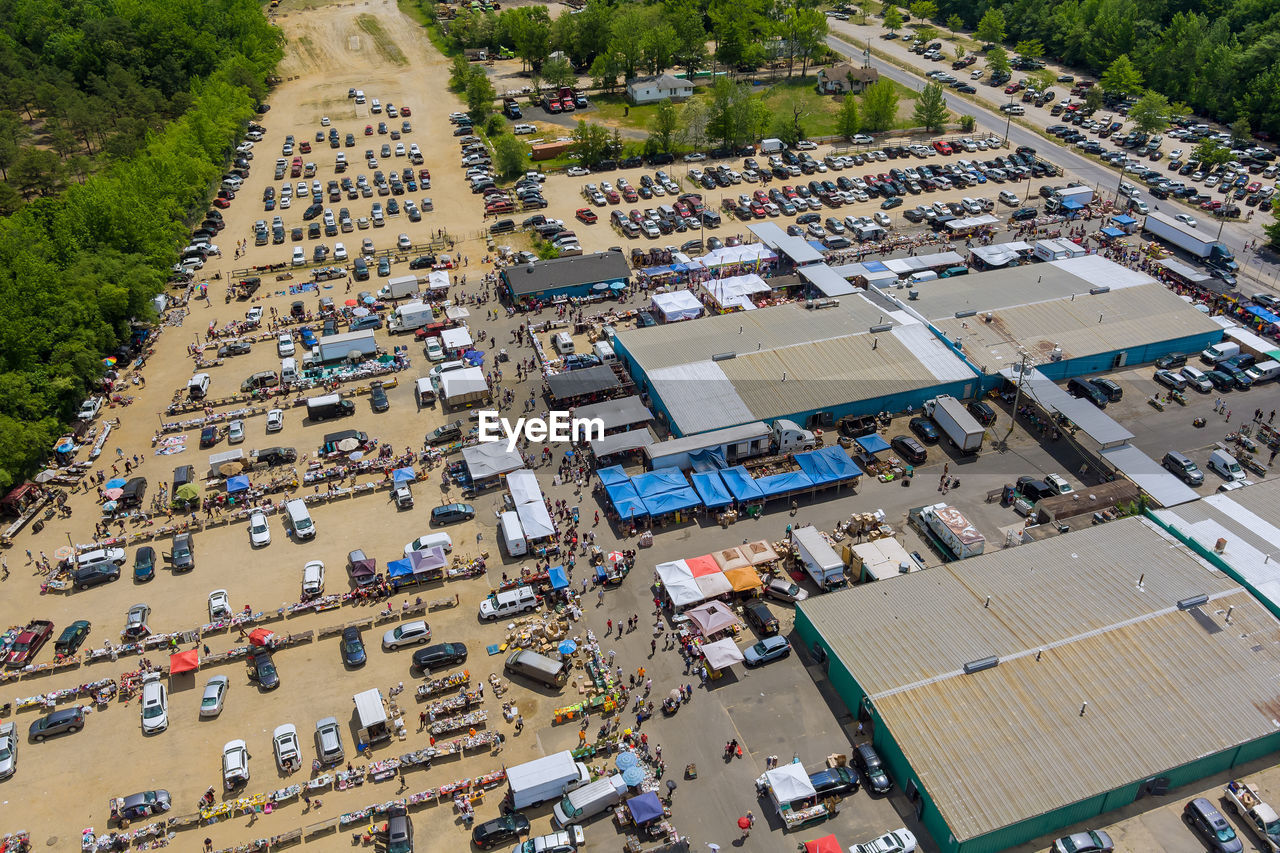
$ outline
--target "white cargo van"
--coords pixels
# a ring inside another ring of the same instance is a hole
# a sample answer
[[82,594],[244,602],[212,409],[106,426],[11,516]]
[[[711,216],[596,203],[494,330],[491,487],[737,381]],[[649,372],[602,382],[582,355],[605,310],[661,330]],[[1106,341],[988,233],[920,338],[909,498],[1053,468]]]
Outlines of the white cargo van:
[[914,273],[908,277],[907,284],[918,284],[922,282],[936,280],[940,277],[935,271],[929,270],[925,270]]
[[304,501],[300,499],[287,501],[286,510],[290,525],[296,537],[300,539],[309,539],[314,537],[316,532],[314,524]]
[[1215,450],[1208,459],[1207,467],[1228,481],[1245,480],[1245,473],[1237,460],[1230,454],[1223,450]]
[[554,823],[562,829],[574,823],[583,823],[619,803],[627,791],[627,786],[618,773],[605,778],[599,779],[568,793],[553,807]]
[[1280,362],[1273,360],[1268,360],[1259,363],[1248,369],[1245,372],[1255,385],[1264,382],[1273,380],[1280,376]]
[[557,352],[563,355],[573,354],[575,351],[575,346],[572,337],[566,332],[559,332],[554,335],[553,340],[553,345]]
[[1210,365],[1216,365],[1241,353],[1239,344],[1232,342],[1225,341],[1211,346],[1201,352],[1200,357],[1203,362]]
[[593,351],[602,364],[611,364],[617,360],[616,354],[611,344],[601,341],[593,344]]
[[291,384],[298,380],[296,361],[292,356],[281,360],[280,379],[281,384]]
[[503,545],[508,554],[513,557],[525,555],[528,550],[528,543],[517,513],[513,511],[506,511],[501,514],[499,521],[499,529]]

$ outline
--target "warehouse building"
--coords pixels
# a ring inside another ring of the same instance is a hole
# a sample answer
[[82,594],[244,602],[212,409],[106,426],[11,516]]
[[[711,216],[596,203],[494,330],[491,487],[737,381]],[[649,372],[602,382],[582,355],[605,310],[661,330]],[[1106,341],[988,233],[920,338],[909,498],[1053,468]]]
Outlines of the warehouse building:
[[860,293],[824,305],[793,303],[649,328],[619,331],[615,338],[614,351],[649,400],[656,415],[679,437],[748,423],[788,418],[803,424],[829,425],[844,415],[904,410],[940,393],[970,398],[980,387],[976,373],[919,319],[880,307]]
[[868,722],[874,745],[940,849],[949,853],[1002,850],[1221,772],[1280,749],[1276,717],[1280,647],[1272,641],[1280,622],[1236,582],[1166,534],[1151,520],[1139,516],[814,598],[797,605],[796,633],[826,668],[832,685],[852,712]]
[[621,290],[626,286],[631,272],[628,262],[620,251],[608,251],[599,253],[536,261],[509,267],[500,272],[501,279],[514,304],[551,301],[563,297],[582,297],[611,290]]
[[[998,373],[1027,354],[1027,365],[1053,381],[1150,362],[1166,354],[1196,352],[1222,339],[1222,327],[1143,272],[1127,269],[1095,254],[921,284],[903,304],[921,315],[995,385]],[[884,291],[900,297],[901,290]]]

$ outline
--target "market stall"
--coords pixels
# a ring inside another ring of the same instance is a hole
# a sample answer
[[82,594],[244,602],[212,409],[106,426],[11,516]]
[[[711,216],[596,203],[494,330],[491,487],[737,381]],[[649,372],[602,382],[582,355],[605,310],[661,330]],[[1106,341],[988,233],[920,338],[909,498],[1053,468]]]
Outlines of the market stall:
[[788,829],[794,829],[809,823],[824,819],[829,815],[826,806],[816,802],[817,794],[804,768],[797,760],[766,771],[757,781],[757,788],[768,794],[769,798]]
[[677,290],[672,292],[652,294],[651,302],[652,308],[661,318],[662,322],[668,323],[697,318],[705,312],[705,308],[694,294],[686,290]]
[[669,599],[676,611],[703,601],[705,597],[698,586],[692,572],[684,560],[677,560],[656,565],[656,571]]
[[712,601],[686,611],[686,614],[702,635],[707,638],[711,638],[723,633],[729,633],[736,634],[742,627],[742,623],[729,607],[718,601]]
[[723,671],[733,664],[743,662],[744,656],[731,637],[713,642],[701,644],[700,650],[705,660],[711,677],[719,678]]

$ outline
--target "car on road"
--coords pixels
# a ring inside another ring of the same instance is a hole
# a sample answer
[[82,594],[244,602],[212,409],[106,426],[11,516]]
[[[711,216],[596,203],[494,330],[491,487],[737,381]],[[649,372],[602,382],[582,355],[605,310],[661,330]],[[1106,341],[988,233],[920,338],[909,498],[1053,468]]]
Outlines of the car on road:
[[86,714],[83,708],[79,706],[54,711],[34,721],[29,728],[29,739],[38,743],[43,741],[48,737],[64,733],[74,733],[83,728]]
[[342,638],[339,642],[338,650],[342,653],[342,666],[363,666],[368,658],[364,649],[364,638],[360,636],[360,628],[350,627],[342,628]]
[[66,657],[75,653],[90,633],[91,623],[86,620],[77,620],[65,628],[54,644],[55,654]]
[[418,620],[403,623],[385,632],[382,639],[382,645],[384,649],[389,651],[396,650],[409,645],[425,645],[431,639],[431,629],[425,621]]
[[412,657],[412,667],[420,670],[427,671],[460,664],[466,662],[468,651],[466,645],[459,642],[434,644],[415,651]]
[[225,788],[229,791],[234,790],[248,782],[250,778],[249,763],[249,755],[245,741],[241,740],[232,740],[225,744],[222,753],[222,770]]
[[160,733],[168,727],[167,708],[167,689],[159,673],[152,673],[144,678],[142,688],[141,711],[141,720],[143,734]]
[[474,827],[472,834],[472,840],[476,847],[486,850],[530,833],[530,822],[522,813],[512,812],[502,816],[479,824]]
[[1176,220],[1185,224],[1191,228],[1197,228],[1198,224],[1197,220],[1193,217],[1184,213],[1177,213],[1174,217]]
[[1050,853],[1111,853],[1115,848],[1114,842],[1106,832],[1098,830],[1089,830],[1082,832],[1074,833],[1054,840]]
[[273,749],[278,767],[283,772],[287,773],[300,767],[302,759],[296,727],[292,724],[287,723],[276,727],[273,733]]
[[219,675],[211,678],[207,683],[203,691],[199,714],[202,717],[217,717],[223,709],[227,692],[229,688],[229,679],[225,676]]
[[252,547],[257,547],[269,545],[271,541],[270,527],[265,514],[256,510],[250,517],[248,528]]
[[470,504],[456,503],[450,503],[433,508],[431,512],[431,524],[436,525],[445,525],[473,519],[475,515],[474,507]]
[[788,657],[791,653],[791,647],[785,637],[774,635],[763,639],[743,651],[744,663],[749,667],[759,666],[776,660]]

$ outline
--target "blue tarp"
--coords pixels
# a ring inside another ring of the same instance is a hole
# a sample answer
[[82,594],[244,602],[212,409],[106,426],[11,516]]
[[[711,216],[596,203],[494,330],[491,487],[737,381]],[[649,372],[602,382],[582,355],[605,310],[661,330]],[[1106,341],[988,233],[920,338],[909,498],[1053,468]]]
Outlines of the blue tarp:
[[226,484],[226,489],[228,493],[235,493],[248,490],[250,486],[250,482],[247,476],[241,475],[236,475],[227,479]]
[[1119,238],[1125,236],[1125,232],[1118,228],[1110,227],[1105,227],[1100,229],[1100,233],[1105,236],[1111,238]]
[[859,437],[854,441],[867,452],[873,454],[891,449],[890,444],[877,434]]
[[647,514],[645,507],[636,490],[629,480],[625,479],[621,482],[616,482],[606,485],[605,489],[611,503],[621,519],[626,520]]
[[1268,323],[1280,323],[1280,316],[1259,306],[1250,306],[1245,310],[1249,313]]
[[682,472],[674,468],[663,468],[655,471],[647,472],[632,478],[631,482],[650,515],[666,514],[702,505],[697,493],[689,484]]
[[690,476],[694,487],[705,505],[710,508],[716,508],[729,505],[732,501],[732,496],[716,471],[707,471],[705,472],[695,472]]
[[728,467],[723,445],[689,453],[689,457],[692,469],[700,472],[718,470]]
[[753,477],[741,465],[719,472],[720,476],[734,498],[739,501],[748,501],[759,500],[763,498],[763,493]]
[[411,576],[413,572],[411,561],[407,558],[398,560],[390,561],[387,564],[388,578],[393,578]]
[[681,471],[673,467],[668,467],[640,474],[630,479],[633,485],[642,498],[665,491],[688,487],[688,482]]
[[416,473],[413,468],[405,467],[396,469],[393,473],[393,481],[396,485],[407,482],[412,482],[416,480]]
[[641,824],[660,818],[664,815],[663,805],[655,792],[650,791],[629,799],[627,805],[631,813],[634,823]]
[[1068,210],[1079,210],[1083,208],[1083,204],[1073,199],[1069,199],[1061,203],[1061,207]]
[[629,478],[625,473],[622,467],[617,465],[599,469],[597,473],[602,484],[606,486],[617,483],[629,482]]
[[868,271],[883,272],[890,271],[884,263],[880,261],[864,261],[863,265]]
[[766,497],[773,497],[804,489],[812,488],[814,483],[803,471],[794,471],[757,478],[756,483]]
[[807,453],[796,454],[794,458],[801,469],[810,479],[814,485],[823,485],[848,480],[859,476],[863,473],[840,446],[822,447]]
[[652,277],[671,273],[675,271],[671,265],[664,265],[644,269],[641,271],[644,275]]
[[570,582],[563,566],[554,566],[549,571],[549,579],[553,590],[567,588]]

